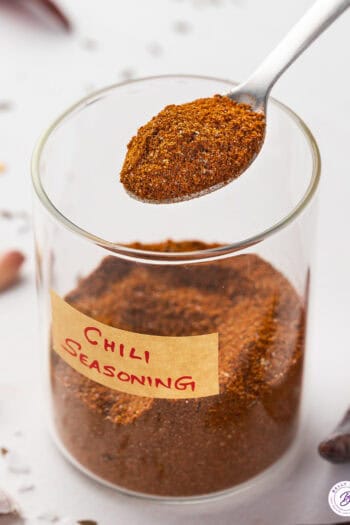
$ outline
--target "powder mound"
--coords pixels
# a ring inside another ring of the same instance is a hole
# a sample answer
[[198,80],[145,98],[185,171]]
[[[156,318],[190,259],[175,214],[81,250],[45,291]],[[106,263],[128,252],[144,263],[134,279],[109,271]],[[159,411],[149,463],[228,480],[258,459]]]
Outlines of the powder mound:
[[216,95],[214,97],[198,99],[189,103],[178,105],[169,105],[138,130],[138,134],[131,139],[121,173],[120,179],[127,191],[140,200],[154,202],[167,202],[189,199],[222,186],[241,175],[248,167],[262,147],[265,131],[265,116],[261,113],[254,112],[249,105],[237,103],[226,96]]
[[[120,260],[113,256],[106,257],[92,273],[80,281],[76,289],[66,295],[66,301],[81,312],[103,323],[125,330],[153,335],[184,336],[219,332],[219,395],[195,399],[161,399],[141,397],[112,390],[91,380],[75,371],[52,350],[51,355],[51,383],[57,431],[70,454],[86,468],[98,476],[116,485],[151,494],[178,496],[202,494],[224,489],[247,480],[275,462],[291,444],[297,427],[304,344],[305,316],[304,303],[286,278],[270,264],[255,254],[249,253],[218,261],[184,265],[154,265]],[[170,240],[157,244],[134,244],[129,246],[145,250],[175,252],[215,248],[199,241],[175,242]]]

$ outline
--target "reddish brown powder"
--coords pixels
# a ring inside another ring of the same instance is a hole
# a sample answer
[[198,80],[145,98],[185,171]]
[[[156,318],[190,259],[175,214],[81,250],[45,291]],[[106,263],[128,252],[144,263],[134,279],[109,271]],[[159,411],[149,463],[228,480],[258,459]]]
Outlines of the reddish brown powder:
[[180,105],[170,105],[166,107],[148,123],[139,129],[137,135],[133,137],[128,145],[128,150],[121,173],[120,179],[129,193],[143,201],[158,202],[169,202],[191,198],[220,187],[235,179],[248,167],[262,146],[265,130],[265,115],[253,111],[249,105],[237,103],[225,96],[217,95],[213,97],[198,99],[192,102]]
[[[255,254],[237,256],[222,261],[183,266],[166,266],[146,265],[120,260],[112,256],[105,258],[93,273],[81,281],[78,287],[67,296],[66,300],[80,311],[104,323],[123,329],[147,334],[179,336],[219,332],[219,373],[220,395],[205,398],[184,400],[151,399],[113,391],[86,378],[68,366],[56,353],[52,352],[52,388],[57,431],[69,453],[86,468],[98,476],[112,483],[131,490],[166,496],[191,496],[226,489],[244,481],[257,474],[277,460],[290,444],[295,434],[299,402],[304,336],[304,306],[289,282],[273,267]],[[196,241],[176,243],[169,241],[158,245],[132,245],[137,248],[165,251],[187,251],[214,247]]]

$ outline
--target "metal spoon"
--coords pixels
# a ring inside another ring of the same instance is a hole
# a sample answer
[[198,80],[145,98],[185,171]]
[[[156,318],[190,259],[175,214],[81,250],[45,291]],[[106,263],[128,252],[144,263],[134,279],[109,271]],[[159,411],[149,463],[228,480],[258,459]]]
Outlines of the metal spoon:
[[[307,47],[338,17],[350,6],[350,0],[317,0],[315,3],[247,80],[225,95],[237,103],[244,103],[250,105],[253,111],[259,113],[266,113],[268,99],[271,89],[282,74]],[[232,177],[221,181],[211,186],[207,186],[202,190],[183,195],[175,195],[169,184],[168,195],[159,200],[152,195],[149,199],[146,195],[139,197],[132,186],[137,179],[130,178],[132,184],[126,184],[124,179],[122,181],[127,192],[131,197],[150,203],[172,203],[187,200],[210,193],[230,183],[246,169],[256,158],[263,143],[263,135],[259,146],[239,173],[233,173]]]
[[232,100],[242,103],[246,103],[252,106],[253,110],[259,112],[266,112],[267,101],[271,90],[275,83],[284,72],[309,45],[341,15],[350,5],[350,0],[317,0],[314,4],[261,64],[250,77],[227,95]]

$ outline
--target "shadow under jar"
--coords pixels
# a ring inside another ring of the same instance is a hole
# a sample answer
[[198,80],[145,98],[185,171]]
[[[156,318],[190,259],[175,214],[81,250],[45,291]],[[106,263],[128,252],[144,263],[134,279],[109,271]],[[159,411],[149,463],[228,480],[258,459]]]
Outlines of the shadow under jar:
[[256,161],[242,177],[217,192],[182,203],[163,205],[144,204],[130,198],[117,180],[128,140],[140,126],[166,105],[228,91],[233,84],[217,79],[183,76],[167,76],[141,80],[107,88],[78,103],[55,122],[39,142],[33,158],[33,179],[37,196],[35,209],[40,318],[46,362],[54,434],[63,452],[86,473],[117,488],[137,494],[176,500],[205,497],[238,487],[261,474],[274,476],[270,468],[288,451],[295,440],[299,422],[314,219],[314,198],[319,178],[319,151],[309,131],[296,115],[275,100],[270,102],[266,142]]

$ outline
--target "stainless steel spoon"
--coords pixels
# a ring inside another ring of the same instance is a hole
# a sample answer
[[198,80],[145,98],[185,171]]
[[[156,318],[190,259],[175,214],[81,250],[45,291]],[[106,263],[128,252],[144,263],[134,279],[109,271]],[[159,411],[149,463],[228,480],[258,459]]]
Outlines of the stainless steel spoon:
[[350,5],[350,0],[317,0],[315,3],[268,56],[248,79],[226,95],[231,99],[241,103],[248,103],[256,112],[266,112],[267,101],[271,90],[275,83],[283,73],[309,45],[341,15]]
[[[224,94],[235,102],[249,104],[255,112],[266,113],[268,99],[271,89],[282,74],[307,47],[338,17],[350,6],[350,0],[317,0],[315,3],[247,80],[230,92]],[[223,180],[218,183],[208,187],[199,192],[195,192],[184,195],[174,196],[169,189],[169,198],[164,198],[157,200],[153,197],[148,199],[145,195],[141,198],[133,193],[130,188],[126,187],[126,191],[131,197],[154,204],[179,202],[202,196],[221,188],[237,178],[242,173],[234,173],[232,178]],[[259,153],[259,151],[249,159],[249,164],[245,165],[244,170],[251,164]]]

